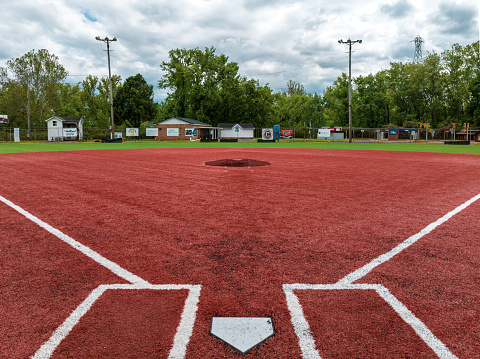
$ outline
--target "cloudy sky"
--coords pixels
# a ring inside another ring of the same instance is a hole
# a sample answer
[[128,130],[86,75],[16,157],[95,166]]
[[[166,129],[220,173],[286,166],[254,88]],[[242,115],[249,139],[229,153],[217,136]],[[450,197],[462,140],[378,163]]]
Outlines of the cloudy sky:
[[321,93],[343,72],[348,72],[348,47],[337,42],[341,39],[363,40],[362,44],[353,44],[352,76],[364,75],[388,68],[391,61],[413,61],[415,46],[412,40],[419,34],[424,40],[422,50],[440,52],[457,43],[463,46],[479,40],[479,1],[433,0],[339,0],[299,0],[295,1],[277,0],[156,0],[129,1],[125,0],[15,0],[2,3],[2,20],[0,24],[0,66],[5,66],[7,60],[19,57],[31,50],[45,49],[59,57],[61,63],[69,73],[68,82],[75,83],[82,81],[87,75],[108,76],[106,44],[95,40],[96,36],[119,39],[111,45],[111,60],[112,72],[125,78],[140,73],[156,88],[155,95],[157,101],[162,100],[167,94],[155,87],[162,74],[159,65],[168,59],[169,49],[215,47],[218,54],[223,53],[240,65],[240,75],[259,80],[262,85],[267,84],[276,92],[282,90],[289,79],[295,80],[303,84],[309,93]]

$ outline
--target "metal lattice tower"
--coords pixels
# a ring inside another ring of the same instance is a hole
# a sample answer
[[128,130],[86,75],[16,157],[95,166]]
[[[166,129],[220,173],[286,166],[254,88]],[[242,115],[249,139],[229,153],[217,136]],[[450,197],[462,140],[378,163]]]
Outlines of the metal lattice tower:
[[411,42],[415,42],[415,47],[414,62],[418,62],[421,61],[422,57],[422,43],[424,43],[424,42],[423,38],[419,35]]

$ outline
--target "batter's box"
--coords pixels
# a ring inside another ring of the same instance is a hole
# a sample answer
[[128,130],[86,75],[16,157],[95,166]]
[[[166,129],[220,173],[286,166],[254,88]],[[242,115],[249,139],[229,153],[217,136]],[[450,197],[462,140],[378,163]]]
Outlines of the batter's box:
[[116,285],[101,285],[88,296],[54,333],[50,339],[38,350],[34,358],[41,359],[53,357],[90,358],[98,357],[107,358],[134,357],[154,358],[181,358],[185,356],[186,348],[193,330],[201,286],[189,285],[154,285],[118,284]]
[[335,284],[325,285],[287,284],[283,286],[295,331],[299,340],[303,358],[313,359],[342,357],[359,358],[456,358],[442,342],[406,307],[382,285],[356,284],[343,285]]

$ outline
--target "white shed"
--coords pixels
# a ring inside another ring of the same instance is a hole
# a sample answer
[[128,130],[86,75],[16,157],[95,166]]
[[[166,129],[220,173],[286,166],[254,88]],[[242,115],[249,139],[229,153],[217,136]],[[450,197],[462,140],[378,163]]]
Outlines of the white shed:
[[60,117],[54,116],[46,120],[47,124],[48,134],[48,141],[77,141],[83,139],[83,123],[84,121],[82,117]]
[[218,126],[220,130],[220,138],[241,138],[254,139],[254,132],[255,128],[253,124],[249,123],[242,123],[238,124],[230,123],[219,123]]

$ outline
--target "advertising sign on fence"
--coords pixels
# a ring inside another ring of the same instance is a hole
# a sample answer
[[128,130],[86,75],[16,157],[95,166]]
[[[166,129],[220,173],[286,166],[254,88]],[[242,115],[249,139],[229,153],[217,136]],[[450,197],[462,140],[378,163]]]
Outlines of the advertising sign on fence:
[[262,129],[262,140],[272,140],[274,139],[273,134],[273,129],[269,128],[266,128]]
[[135,137],[139,136],[139,129],[137,128],[126,128],[126,136]]
[[8,124],[9,120],[8,122],[8,116],[6,115],[0,115],[0,124]]
[[146,128],[146,136],[149,137],[157,137],[158,135],[158,128]]
[[323,129],[318,129],[317,138],[318,139],[325,139],[330,137],[331,135],[331,129],[327,128],[321,128]]
[[20,142],[20,129],[18,128],[14,128],[14,142]]

